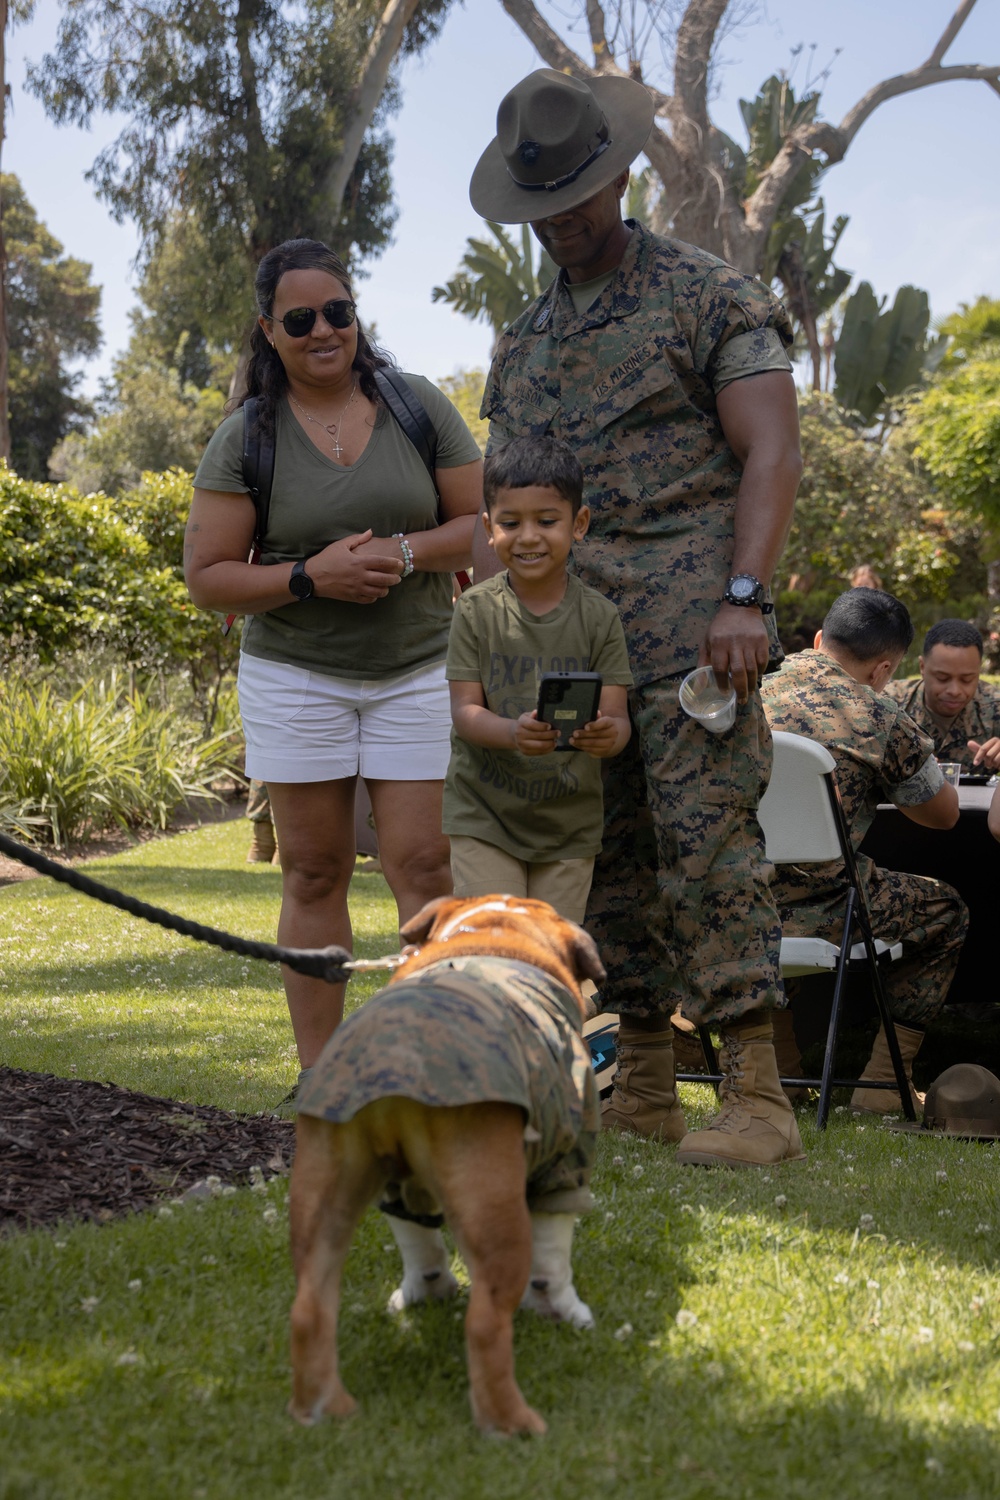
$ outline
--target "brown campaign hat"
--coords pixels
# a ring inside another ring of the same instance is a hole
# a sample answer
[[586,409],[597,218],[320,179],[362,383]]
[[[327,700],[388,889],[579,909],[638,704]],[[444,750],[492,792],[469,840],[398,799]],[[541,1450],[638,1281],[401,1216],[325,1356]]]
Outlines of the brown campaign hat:
[[900,1122],[890,1127],[898,1131],[954,1136],[969,1139],[1000,1140],[1000,1079],[983,1066],[975,1064],[958,1064],[949,1068],[930,1084],[926,1094],[923,1123]]
[[517,84],[502,100],[497,115],[497,135],[480,158],[469,185],[472,205],[482,217],[504,223],[526,223],[574,208],[614,180],[637,157],[652,130],[654,104],[647,88],[629,78],[605,75],[585,82],[551,69],[539,69]]

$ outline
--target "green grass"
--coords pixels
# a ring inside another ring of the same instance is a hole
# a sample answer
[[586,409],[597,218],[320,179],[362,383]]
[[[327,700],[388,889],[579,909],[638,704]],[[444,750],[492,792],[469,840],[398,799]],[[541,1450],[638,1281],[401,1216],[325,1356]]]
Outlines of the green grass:
[[[520,1383],[551,1425],[544,1441],[500,1443],[478,1439],[468,1417],[460,1302],[390,1318],[384,1309],[399,1263],[376,1213],[362,1223],[347,1267],[341,1341],[345,1380],[363,1407],[352,1423],[303,1431],[288,1420],[287,1317],[293,1287],[286,1240],[286,1183],[118,1222],[22,1234],[0,1243],[0,1500],[210,1500],[417,1497],[437,1500],[638,1497],[829,1500],[993,1500],[1000,1492],[1000,1293],[995,1149],[894,1136],[839,1112],[820,1137],[807,1110],[800,1116],[809,1161],[764,1173],[679,1170],[669,1149],[631,1139],[601,1139],[594,1185],[600,1206],[578,1228],[575,1277],[599,1324],[589,1335],[518,1316],[516,1342]],[[38,881],[0,892],[4,1062],[75,1074],[242,1109],[260,1108],[286,1087],[293,1068],[283,1005],[273,971],[201,950]],[[193,916],[255,936],[273,935],[278,872],[244,865],[246,831],[238,824],[208,828],[107,861],[107,879]],[[353,906],[363,951],[390,948],[394,914],[381,880],[361,876]],[[708,1112],[712,1096],[696,1086],[685,1092],[692,1120]]]

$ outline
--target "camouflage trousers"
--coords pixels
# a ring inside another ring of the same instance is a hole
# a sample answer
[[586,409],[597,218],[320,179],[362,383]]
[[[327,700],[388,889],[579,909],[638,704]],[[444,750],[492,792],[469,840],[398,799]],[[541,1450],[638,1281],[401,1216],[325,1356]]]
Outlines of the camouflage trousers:
[[[960,895],[951,886],[933,879],[880,868],[866,861],[862,867],[875,936],[885,942],[903,944],[903,958],[882,970],[888,1006],[895,1020],[925,1027],[942,1009],[953,978],[968,928],[968,910]],[[821,904],[783,909],[785,931],[792,935],[821,937],[840,943],[847,900],[837,896]],[[795,1001],[798,985],[794,979],[786,981],[789,1003]]]
[[246,814],[247,819],[252,822],[272,822],[271,806],[267,786],[263,781],[251,779],[248,795]]
[[712,735],[683,712],[678,703],[679,675],[630,691],[633,736],[622,754],[604,763],[605,828],[603,847],[596,861],[586,924],[598,943],[610,977],[601,992],[604,1008],[638,1016],[668,1015],[681,1003],[687,1018],[696,1023],[734,1019],[753,1009],[785,1005],[779,967],[780,921],[768,888],[773,867],[767,863],[756,810],[770,777],[771,738],[758,693],[738,709],[735,727],[723,735]]

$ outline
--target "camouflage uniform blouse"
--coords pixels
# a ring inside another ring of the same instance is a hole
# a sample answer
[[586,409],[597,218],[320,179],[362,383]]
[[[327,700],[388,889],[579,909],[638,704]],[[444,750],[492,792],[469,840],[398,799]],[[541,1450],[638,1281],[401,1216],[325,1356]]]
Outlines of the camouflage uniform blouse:
[[[837,782],[853,847],[857,851],[873,821],[878,803],[885,800],[901,807],[919,805],[930,800],[945,784],[930,741],[896,704],[855,681],[839,663],[822,651],[807,650],[788,657],[779,672],[765,676],[760,685],[766,714],[772,729],[803,735],[825,746],[835,757]],[[779,908],[828,899],[844,889],[843,863],[803,866],[779,865],[771,888]],[[859,873],[864,880],[873,863],[865,856],[858,856]]]
[[[574,547],[574,570],[617,604],[624,625],[632,668],[639,686],[695,666],[700,640],[719,607],[732,566],[735,501],[743,472],[723,433],[716,407],[716,394],[731,380],[773,369],[788,370],[792,330],[786,313],[767,288],[699,249],[655,236],[630,220],[632,231],[623,260],[608,285],[586,312],[577,314],[562,274],[500,339],[484,396],[482,415],[490,419],[490,450],[517,435],[549,433],[571,445],[584,468],[585,498],[593,512],[588,536]],[[766,617],[775,644],[773,616]]]
[[584,1212],[592,1205],[589,1182],[600,1124],[599,1101],[589,1049],[583,1042],[579,1004],[556,980],[534,966],[507,959],[473,956],[441,962],[388,986],[345,1019],[331,1037],[303,1088],[296,1107],[301,1113],[339,1123],[349,1121],[372,1100],[395,1095],[442,1107],[493,1101],[513,1103],[524,1111],[528,1203],[533,1212]]
[[[981,682],[973,699],[955,719],[946,721],[931,713],[925,702],[922,677],[888,683],[884,693],[900,706],[933,741],[935,756],[945,762],[961,763],[967,770],[972,771],[975,752],[969,748],[967,741],[973,740],[980,744],[993,737],[1000,736],[1000,691],[990,684]],[[980,765],[975,771],[985,771]]]

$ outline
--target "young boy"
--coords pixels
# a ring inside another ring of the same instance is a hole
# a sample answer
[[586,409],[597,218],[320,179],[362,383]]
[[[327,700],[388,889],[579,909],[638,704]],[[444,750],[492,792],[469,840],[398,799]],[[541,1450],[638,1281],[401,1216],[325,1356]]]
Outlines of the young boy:
[[[456,896],[504,893],[546,900],[564,917],[582,924],[603,826],[603,803],[600,760],[616,755],[629,740],[627,689],[632,683],[623,631],[615,606],[566,571],[570,549],[586,535],[590,510],[582,504],[582,470],[570,448],[549,438],[516,438],[486,460],[484,481],[487,539],[507,571],[476,585],[457,599],[447,659],[453,723],[452,752],[444,789],[444,830],[451,838],[451,862]],[[537,718],[538,681],[543,672],[596,671],[603,679],[597,718],[572,734],[573,751],[555,751],[556,731]]]

